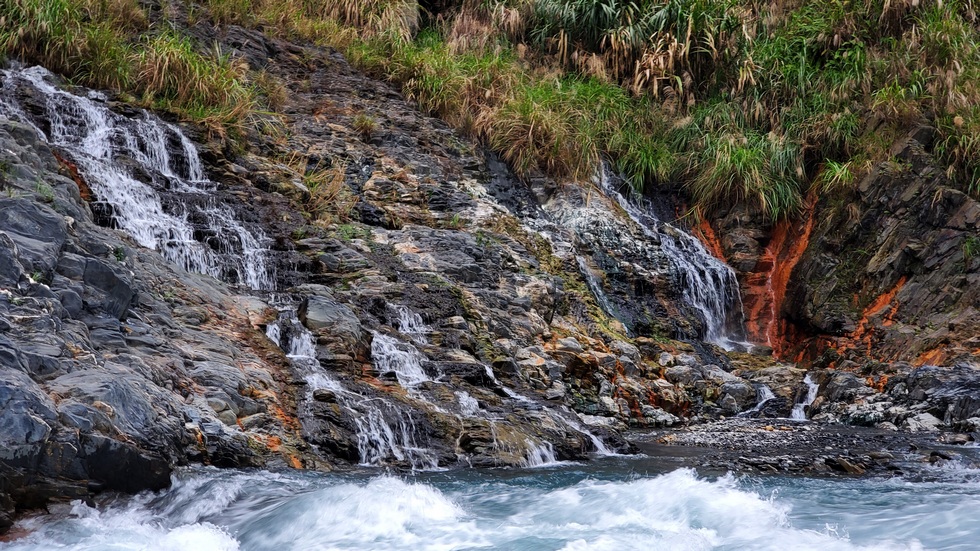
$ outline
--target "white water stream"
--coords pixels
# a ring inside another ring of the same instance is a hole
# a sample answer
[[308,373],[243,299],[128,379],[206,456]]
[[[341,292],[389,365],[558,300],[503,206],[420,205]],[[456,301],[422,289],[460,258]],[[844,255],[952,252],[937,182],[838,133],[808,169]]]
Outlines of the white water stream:
[[[0,115],[30,126],[48,143],[67,153],[98,200],[92,206],[142,246],[159,251],[166,259],[183,268],[254,289],[267,290],[274,287],[274,278],[265,260],[264,236],[259,230],[246,228],[231,208],[215,200],[211,195],[218,185],[207,179],[197,149],[179,129],[144,111],[136,117],[127,117],[110,110],[97,93],[81,96],[58,88],[50,82],[53,75],[43,68],[32,67],[27,69],[0,71]],[[17,101],[23,97],[42,98],[42,104],[29,106]]]
[[649,236],[657,240],[675,271],[680,275],[685,301],[699,313],[705,324],[704,340],[730,350],[743,343],[745,337],[741,298],[736,274],[732,268],[709,253],[698,239],[668,223],[658,219],[648,201],[631,193],[628,198],[616,188],[610,168],[604,162],[599,179],[599,186],[607,196],[616,201],[634,222]]
[[[275,323],[268,324],[266,335],[286,352],[295,369],[303,376],[307,385],[306,402],[313,400],[314,393],[319,390],[330,390],[342,406],[352,414],[356,428],[357,445],[361,464],[367,466],[381,466],[393,462],[405,463],[414,470],[430,470],[438,467],[437,460],[433,452],[419,443],[425,439],[417,427],[411,412],[381,397],[368,397],[347,389],[342,383],[322,368],[316,358],[316,348],[313,334],[297,319],[292,309],[284,309]],[[394,357],[387,357],[385,367],[394,370],[401,368]],[[397,359],[404,360],[410,356],[406,351],[395,348]],[[389,347],[387,342],[382,348],[387,354]],[[421,368],[416,359],[412,357],[419,372]],[[412,378],[416,385],[422,379]]]
[[820,386],[812,381],[810,374],[807,374],[804,379],[804,383],[807,387],[807,393],[802,402],[795,404],[791,412],[790,418],[796,420],[806,420],[807,418],[806,408],[812,404],[815,400]]
[[749,417],[763,409],[768,402],[776,397],[769,386],[764,384],[758,384],[755,386],[757,397],[756,395],[757,403],[753,408],[745,411],[738,414],[739,417]]

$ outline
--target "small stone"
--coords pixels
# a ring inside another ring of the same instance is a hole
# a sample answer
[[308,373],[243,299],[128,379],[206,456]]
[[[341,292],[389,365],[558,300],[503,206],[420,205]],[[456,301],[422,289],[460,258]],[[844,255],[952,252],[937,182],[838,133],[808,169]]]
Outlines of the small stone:
[[555,381],[549,389],[545,393],[545,398],[548,400],[556,400],[564,398],[567,394],[567,390],[564,384],[560,381]]
[[902,427],[911,432],[924,432],[937,431],[942,424],[942,421],[930,413],[924,412],[916,415],[905,420]]
[[333,391],[326,389],[315,389],[312,394],[313,399],[318,402],[329,403],[335,403],[337,399],[336,395]]
[[253,430],[264,427],[270,424],[270,419],[269,415],[262,413],[257,413],[240,419],[239,421],[242,427],[246,430]]
[[836,460],[837,464],[847,472],[851,474],[857,475],[861,475],[865,473],[865,469],[858,465],[843,457],[838,457]]
[[229,409],[218,413],[217,418],[223,423],[230,426],[237,425],[237,418],[235,414]]
[[558,342],[558,349],[570,352],[577,353],[581,353],[585,350],[583,348],[576,339],[570,337],[561,339]]

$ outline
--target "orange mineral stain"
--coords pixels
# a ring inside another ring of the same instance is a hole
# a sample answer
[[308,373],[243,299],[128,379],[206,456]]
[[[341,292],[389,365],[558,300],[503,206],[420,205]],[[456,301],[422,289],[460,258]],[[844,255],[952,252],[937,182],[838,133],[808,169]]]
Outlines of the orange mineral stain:
[[914,366],[919,367],[925,365],[941,365],[945,360],[947,355],[943,347],[941,347],[928,350],[919,355],[913,362]]
[[779,318],[792,272],[802,257],[808,246],[815,222],[814,211],[816,196],[812,194],[807,198],[804,214],[800,222],[781,220],[773,227],[769,243],[759,259],[755,268],[745,279],[743,301],[745,310],[747,335],[750,341],[765,344],[773,348],[775,356],[783,359],[793,348],[794,339],[788,334],[790,326]]
[[693,229],[693,233],[702,243],[709,252],[718,259],[725,263],[726,261],[720,239],[719,239],[711,226],[705,218],[701,217],[698,223]]
[[856,329],[850,335],[838,339],[828,346],[834,349],[842,356],[853,350],[861,350],[863,355],[868,358],[879,361],[886,361],[890,358],[877,357],[873,354],[874,336],[875,325],[871,322],[871,318],[882,315],[881,326],[886,327],[892,325],[900,305],[895,299],[907,281],[907,276],[902,276],[892,288],[876,297],[864,308]]

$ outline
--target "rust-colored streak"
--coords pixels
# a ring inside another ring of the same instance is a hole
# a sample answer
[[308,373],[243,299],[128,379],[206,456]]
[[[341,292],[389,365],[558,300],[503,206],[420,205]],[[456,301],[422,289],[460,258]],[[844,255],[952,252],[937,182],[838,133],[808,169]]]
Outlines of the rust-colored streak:
[[80,196],[85,202],[91,202],[93,198],[93,193],[87,183],[81,175],[76,164],[70,161],[55,151],[53,152],[55,157],[61,166],[67,171],[69,175],[76,184],[79,190]]
[[706,219],[702,217],[697,225],[693,229],[694,234],[711,254],[720,260],[726,262],[721,242],[711,226]]
[[801,259],[809,244],[815,220],[814,211],[816,196],[812,194],[808,199],[802,227],[795,236],[789,227],[787,229],[783,244],[783,248],[789,247],[784,254],[776,258],[768,286],[772,299],[769,322],[766,328],[766,342],[772,346],[777,357],[781,356],[783,352],[789,348],[789,343],[785,342],[783,324],[779,323],[779,317],[792,272]]
[[[917,367],[925,365],[940,365],[944,363],[947,358],[945,347],[941,347],[928,350],[922,353],[913,361],[913,365]],[[980,349],[976,352],[980,353]]]
[[867,306],[863,311],[862,322],[866,321],[869,318],[878,314],[892,303],[898,293],[904,286],[907,281],[907,276],[902,276],[893,288],[880,295]]
[[875,389],[878,393],[883,393],[887,384],[888,380],[888,375],[883,375],[878,377],[870,376],[866,377],[866,383],[868,387]]
[[892,288],[876,297],[863,309],[861,318],[858,323],[856,328],[849,336],[840,338],[830,344],[831,348],[835,349],[841,356],[846,356],[849,351],[861,350],[863,355],[870,359],[887,362],[888,358],[878,357],[873,353],[874,346],[875,326],[871,318],[881,315],[881,326],[886,327],[892,324],[900,305],[895,299],[907,281],[907,277],[903,275]]
[[760,257],[754,270],[745,278],[743,298],[747,335],[750,341],[765,344],[772,347],[777,358],[782,358],[793,348],[787,324],[780,320],[780,314],[792,271],[799,262],[808,246],[814,223],[815,194],[807,198],[805,211],[801,224],[785,220],[777,222],[772,231],[770,242]]

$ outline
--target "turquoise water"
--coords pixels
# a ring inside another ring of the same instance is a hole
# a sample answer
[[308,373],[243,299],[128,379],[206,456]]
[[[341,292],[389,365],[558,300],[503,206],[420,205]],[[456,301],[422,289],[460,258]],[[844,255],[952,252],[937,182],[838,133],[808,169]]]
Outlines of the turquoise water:
[[452,471],[406,476],[367,474],[348,475],[200,469],[181,472],[170,491],[111,500],[94,509],[77,502],[51,514],[22,520],[16,529],[31,532],[18,541],[0,545],[2,551],[54,549],[93,550],[464,550],[471,549],[530,550],[854,550],[980,549],[980,475],[977,471],[953,465],[941,468],[925,467],[915,481],[896,479],[817,479],[774,477],[699,476],[691,468],[660,472],[660,466],[644,459],[609,458],[591,463],[518,471]]

